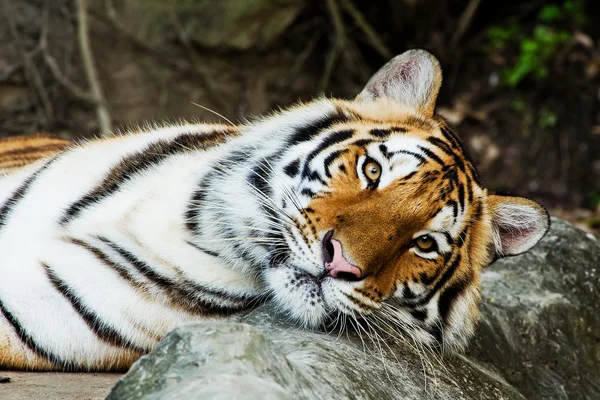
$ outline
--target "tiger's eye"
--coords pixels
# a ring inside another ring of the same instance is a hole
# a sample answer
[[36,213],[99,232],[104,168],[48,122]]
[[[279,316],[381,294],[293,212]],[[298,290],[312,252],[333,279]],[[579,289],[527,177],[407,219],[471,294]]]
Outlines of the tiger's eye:
[[428,235],[425,235],[418,237],[415,242],[417,246],[421,251],[426,252],[430,252],[435,250],[436,248],[436,243],[434,239]]
[[376,162],[372,160],[367,162],[366,162],[364,166],[363,167],[364,175],[371,181],[376,181],[380,178],[381,174],[381,166]]

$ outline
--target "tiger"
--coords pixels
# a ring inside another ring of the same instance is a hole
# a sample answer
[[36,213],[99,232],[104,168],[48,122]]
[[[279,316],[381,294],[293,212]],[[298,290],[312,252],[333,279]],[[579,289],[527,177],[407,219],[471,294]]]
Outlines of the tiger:
[[[67,145],[43,155],[32,150],[23,166],[6,170],[0,181],[0,368],[40,371],[121,371],[153,349],[167,332],[186,321],[235,318],[265,302],[302,329],[324,330],[344,320],[367,321],[392,327],[424,347],[461,351],[474,333],[481,296],[480,272],[498,258],[520,254],[534,246],[550,228],[547,209],[533,200],[487,192],[461,141],[435,109],[443,75],[438,60],[426,50],[415,49],[399,54],[377,71],[353,100],[320,97],[241,124],[184,123],[135,129],[129,133]],[[0,144],[5,154],[10,156],[10,141]]]

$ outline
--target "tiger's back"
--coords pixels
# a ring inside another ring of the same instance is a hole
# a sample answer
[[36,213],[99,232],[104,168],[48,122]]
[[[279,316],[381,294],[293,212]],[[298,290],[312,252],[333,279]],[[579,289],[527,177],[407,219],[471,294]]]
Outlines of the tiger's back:
[[0,173],[5,173],[10,172],[37,161],[43,158],[63,150],[71,144],[71,141],[62,139],[46,135],[38,134],[36,135],[22,136],[0,139]]

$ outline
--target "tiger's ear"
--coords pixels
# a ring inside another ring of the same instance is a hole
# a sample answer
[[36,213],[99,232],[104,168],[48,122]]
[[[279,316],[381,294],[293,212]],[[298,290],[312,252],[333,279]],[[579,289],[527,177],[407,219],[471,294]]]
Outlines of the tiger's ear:
[[424,50],[414,49],[405,52],[395,57],[386,64],[370,78],[365,87],[357,97],[356,101],[371,101],[378,98],[389,98],[413,108],[430,117],[434,114],[435,105],[442,81],[442,74],[439,62],[432,54]]
[[550,220],[549,215],[546,209],[538,203],[526,198],[494,195],[488,195],[488,206],[492,219],[493,239],[495,250],[495,257],[511,256],[520,254],[530,249],[545,235],[549,228],[550,224]]

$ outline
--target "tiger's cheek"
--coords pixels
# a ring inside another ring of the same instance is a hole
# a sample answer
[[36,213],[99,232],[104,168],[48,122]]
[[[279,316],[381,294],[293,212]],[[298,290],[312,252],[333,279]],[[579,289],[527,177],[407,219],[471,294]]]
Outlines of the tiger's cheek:
[[439,271],[439,266],[435,260],[425,260],[415,255],[411,251],[407,250],[402,255],[381,268],[377,273],[365,279],[364,290],[374,293],[379,293],[382,298],[397,297],[410,297],[419,294],[424,291],[429,284],[434,280],[436,275]]

